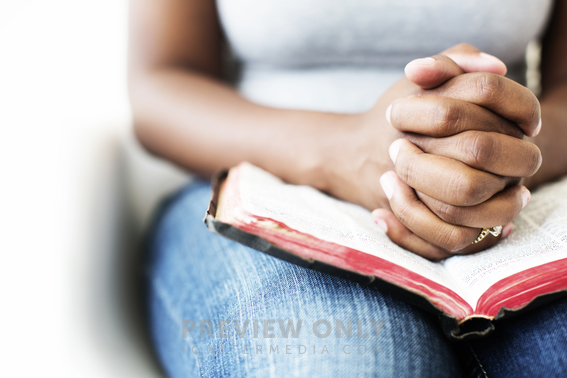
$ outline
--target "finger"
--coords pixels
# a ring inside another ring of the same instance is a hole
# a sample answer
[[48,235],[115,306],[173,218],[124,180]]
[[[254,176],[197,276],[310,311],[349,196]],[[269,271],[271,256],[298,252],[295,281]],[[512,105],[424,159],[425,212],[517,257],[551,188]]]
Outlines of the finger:
[[508,186],[514,179],[499,176],[472,168],[459,161],[442,156],[425,153],[406,139],[397,139],[390,147],[389,152],[398,174],[402,181],[414,189],[446,203],[458,206],[473,206],[485,201]]
[[452,255],[444,250],[424,240],[413,233],[399,221],[391,211],[384,209],[377,209],[372,212],[372,219],[385,231],[387,236],[395,243],[401,247],[420,255],[421,256],[434,261],[439,261]]
[[463,255],[474,253],[488,248],[496,244],[501,240],[507,238],[512,231],[514,227],[512,223],[509,223],[503,226],[502,231],[500,235],[496,237],[490,234],[483,239],[477,243],[472,244],[459,251],[458,250],[458,254]]
[[488,200],[480,204],[474,206],[466,207],[455,206],[445,203],[419,192],[416,193],[419,199],[436,215],[445,222],[456,225],[481,228],[499,226],[512,222],[530,200],[530,193],[528,189],[520,185],[510,187],[495,195]]
[[407,64],[405,68],[405,73],[410,81],[424,89],[434,88],[444,83],[451,78],[466,72],[447,56],[441,55],[435,55],[433,56],[414,60]]
[[469,44],[461,43],[442,52],[441,54],[449,57],[466,72],[488,72],[504,76],[507,71],[506,65],[501,60],[494,56],[486,53]]
[[441,96],[470,102],[488,109],[517,124],[527,136],[533,137],[538,134],[541,128],[540,105],[535,95],[528,89],[520,84],[502,76],[489,73],[467,73],[448,80],[443,86],[430,90],[421,92],[425,96]]
[[424,152],[457,160],[473,168],[502,176],[515,177],[529,177],[537,172],[542,162],[541,150],[533,143],[495,132],[466,131],[459,134],[443,138],[433,138],[416,134],[407,134],[406,138]]
[[410,96],[395,100],[387,111],[387,119],[397,130],[416,133],[434,137],[441,137],[454,135],[468,130],[493,131],[523,139],[524,133],[516,124],[487,109],[469,102],[446,97],[432,96]]
[[388,171],[379,179],[382,187],[388,198],[392,211],[403,225],[405,226],[412,232],[426,241],[447,251],[452,253],[456,253],[465,250],[468,252],[474,252],[488,247],[495,244],[501,238],[488,236],[478,243],[471,246],[480,233],[482,229],[453,225],[445,222],[438,217],[426,206],[418,198],[413,189],[403,182],[394,171]]
[[[453,254],[424,240],[412,232],[400,222],[398,218],[389,210],[383,209],[377,209],[372,212],[372,217],[376,224],[385,231],[387,236],[395,243],[401,247],[417,254],[432,261],[439,261],[444,259],[453,255]],[[496,241],[484,240],[478,243],[472,244],[458,252],[461,254],[466,254],[480,251],[493,245]],[[513,224],[509,223],[503,227],[502,234],[502,239],[506,238],[513,230]]]
[[446,50],[440,54],[429,57],[413,60],[405,68],[405,73],[409,80],[424,89],[434,88],[445,83],[448,79],[466,72],[488,72],[501,75],[505,75],[507,70],[505,64],[497,58],[481,51],[471,45],[465,44],[460,44]]

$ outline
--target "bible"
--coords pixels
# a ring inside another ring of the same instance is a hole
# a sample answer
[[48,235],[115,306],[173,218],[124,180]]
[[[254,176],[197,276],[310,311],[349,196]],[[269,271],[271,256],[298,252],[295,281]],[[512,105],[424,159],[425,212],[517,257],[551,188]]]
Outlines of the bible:
[[440,262],[432,262],[394,244],[373,221],[369,211],[359,206],[339,200],[308,186],[292,185],[253,165],[245,162],[217,176],[214,181],[212,198],[204,220],[209,230],[260,251],[293,263],[348,279],[397,296],[413,304],[438,315],[445,334],[452,339],[466,339],[485,336],[494,330],[499,321],[565,295],[567,287],[567,178],[544,186],[533,193],[530,202],[514,221],[515,228],[510,236],[487,250],[469,255],[456,255]]

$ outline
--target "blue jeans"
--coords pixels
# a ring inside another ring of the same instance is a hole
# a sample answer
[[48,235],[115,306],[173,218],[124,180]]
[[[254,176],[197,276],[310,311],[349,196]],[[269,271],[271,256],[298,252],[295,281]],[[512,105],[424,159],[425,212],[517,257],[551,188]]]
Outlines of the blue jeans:
[[210,196],[210,186],[203,182],[194,182],[166,202],[157,218],[149,237],[147,269],[148,285],[147,299],[151,331],[156,351],[167,374],[172,377],[396,377],[519,376],[559,376],[567,368],[567,300],[561,300],[531,312],[497,324],[497,331],[488,338],[469,342],[454,343],[445,338],[434,316],[387,294],[372,290],[352,282],[290,264],[208,232],[202,221]]

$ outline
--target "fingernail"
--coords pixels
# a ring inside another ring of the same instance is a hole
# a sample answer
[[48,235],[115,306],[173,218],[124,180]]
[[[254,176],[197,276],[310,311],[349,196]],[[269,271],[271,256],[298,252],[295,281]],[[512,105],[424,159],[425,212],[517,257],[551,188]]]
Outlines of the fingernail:
[[400,147],[401,139],[398,139],[391,144],[389,148],[389,154],[392,161],[395,165],[396,160]]
[[387,224],[384,219],[378,216],[374,217],[374,213],[373,215],[373,219],[376,224],[385,232],[389,231],[388,230],[388,228]]
[[536,136],[540,133],[542,126],[542,122],[541,117],[538,124],[538,125],[534,132],[533,136],[535,137]]
[[392,104],[391,104],[387,107],[386,112],[386,119],[389,124],[391,124],[391,114]]
[[504,64],[501,60],[494,56],[483,52],[480,52],[479,55],[486,59],[490,60],[494,62],[496,62],[500,64]]
[[509,236],[513,230],[514,228],[514,226],[511,222],[503,227],[502,233],[502,237],[503,239]]
[[380,181],[381,186],[389,201],[391,199],[394,192],[394,186],[393,179],[390,174],[387,172],[381,176]]
[[428,66],[434,63],[435,63],[435,59],[431,57],[427,57],[425,58],[416,59],[407,64],[410,65],[419,65]]
[[526,207],[526,206],[529,202],[531,197],[531,193],[530,192],[527,188],[523,187],[521,192],[522,202],[522,209]]

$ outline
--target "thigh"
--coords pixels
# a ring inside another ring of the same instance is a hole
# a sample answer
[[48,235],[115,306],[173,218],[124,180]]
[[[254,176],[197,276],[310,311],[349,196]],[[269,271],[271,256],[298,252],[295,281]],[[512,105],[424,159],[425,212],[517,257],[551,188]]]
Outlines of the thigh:
[[465,345],[463,353],[466,353],[470,367],[477,366],[475,376],[504,377],[567,377],[567,297],[556,301],[514,318],[504,320],[496,325],[495,333],[486,338],[473,341]]
[[211,190],[207,184],[195,183],[171,200],[156,224],[150,243],[148,270],[151,329],[157,353],[170,376],[300,377],[459,376],[458,366],[451,346],[441,333],[434,317],[392,297],[349,281],[299,267],[248,248],[209,232],[202,221]]

